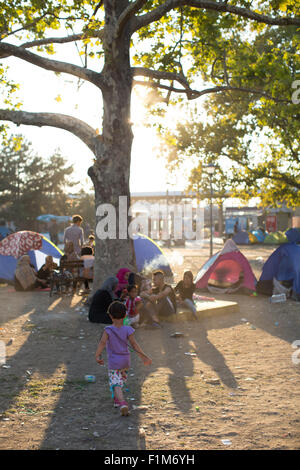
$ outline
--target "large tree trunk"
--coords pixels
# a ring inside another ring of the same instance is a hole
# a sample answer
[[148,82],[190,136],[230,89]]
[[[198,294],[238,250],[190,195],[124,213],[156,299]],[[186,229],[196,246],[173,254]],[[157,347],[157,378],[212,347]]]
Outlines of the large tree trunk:
[[[132,240],[128,235],[127,229],[129,221],[127,217],[130,201],[129,179],[130,173],[131,150],[133,137],[130,119],[130,110],[132,86],[132,76],[129,57],[130,36],[125,29],[117,39],[113,36],[115,32],[115,23],[123,9],[128,5],[128,1],[115,0],[106,1],[107,12],[104,42],[105,52],[105,66],[103,72],[104,85],[102,89],[103,103],[104,107],[102,136],[98,138],[98,143],[95,150],[96,160],[94,165],[89,171],[95,190],[96,218],[96,246],[94,278],[94,289],[98,288],[100,283],[104,281],[107,276],[115,275],[120,267],[135,269],[135,260]],[[114,207],[116,215],[116,239],[103,238],[103,229],[99,239],[99,223],[103,218],[103,211],[99,215],[99,205],[110,204]],[[122,203],[127,202],[127,211],[123,204],[120,214],[119,205],[119,196],[124,196]],[[120,226],[119,215],[123,219]]]

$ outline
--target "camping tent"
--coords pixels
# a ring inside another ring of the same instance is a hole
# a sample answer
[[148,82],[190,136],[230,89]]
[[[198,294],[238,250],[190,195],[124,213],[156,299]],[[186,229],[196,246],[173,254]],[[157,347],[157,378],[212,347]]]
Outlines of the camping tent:
[[37,217],[36,220],[40,221],[41,222],[46,222],[46,223],[51,221],[54,220],[59,223],[62,222],[66,223],[73,219],[69,216],[58,216],[50,214],[45,214]]
[[232,238],[232,239],[235,243],[239,245],[250,244],[250,241],[248,232],[244,230],[241,230],[235,234]]
[[222,250],[216,254],[203,265],[195,279],[196,287],[200,289],[207,289],[212,292],[229,293],[236,292],[239,290],[246,292],[251,292],[255,291],[256,280],[249,263],[245,257],[239,250],[233,240],[227,240]]
[[300,244],[300,229],[295,228],[291,228],[285,232],[285,234],[287,238],[290,243],[295,243]]
[[[42,237],[42,246],[37,250],[31,250],[27,253],[30,257],[31,262],[37,271],[44,263],[46,256],[50,255],[53,256],[54,262],[58,263],[60,258],[63,254],[53,243],[43,236]],[[0,279],[7,281],[13,281],[16,267],[18,261],[15,257],[11,256],[0,255]]]
[[164,254],[160,248],[153,240],[146,236],[142,234],[138,234],[134,240],[134,247],[136,259],[136,263],[138,272],[147,271],[152,271],[156,269],[162,269],[167,276],[172,276],[172,271],[168,261]]
[[294,243],[287,243],[278,247],[271,255],[265,263],[259,280],[257,284],[257,292],[268,295],[272,295],[273,280],[274,278],[292,287],[293,295],[295,298],[300,299],[300,247]]
[[277,231],[279,232],[272,232],[267,234],[264,240],[264,244],[281,244],[289,242],[286,236],[283,232]]
[[259,229],[257,230],[253,230],[252,233],[256,238],[259,243],[263,243],[264,239],[265,239],[265,235],[263,231]]

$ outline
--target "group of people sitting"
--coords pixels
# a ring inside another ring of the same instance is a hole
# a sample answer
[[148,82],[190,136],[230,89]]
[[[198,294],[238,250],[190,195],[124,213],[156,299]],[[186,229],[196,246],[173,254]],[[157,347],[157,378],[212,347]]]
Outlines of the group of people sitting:
[[[58,264],[54,263],[52,255],[45,258],[45,262],[37,272],[31,261],[29,255],[23,255],[18,261],[16,268],[14,280],[15,289],[18,291],[30,291],[36,288],[49,288],[53,272],[59,269]],[[74,250],[73,242],[67,242],[65,245],[64,255],[60,259],[60,268],[64,261],[76,261],[83,260],[84,264],[80,274],[84,282],[85,292],[90,292],[89,283],[93,281],[94,251],[92,236],[89,241],[91,242],[82,247],[80,255],[77,255]],[[75,291],[76,286],[74,282],[72,284],[72,270],[70,270],[70,283]]]
[[126,268],[122,268],[116,275],[108,278],[92,297],[89,308],[89,321],[96,323],[112,324],[111,320],[107,312],[110,304],[116,300],[124,302],[126,309],[126,313],[125,324],[136,327],[147,324],[159,328],[160,326],[160,318],[166,317],[177,313],[177,301],[183,303],[193,314],[197,318],[196,314],[197,310],[193,300],[193,295],[195,291],[195,285],[193,281],[193,274],[189,271],[185,272],[183,278],[174,288],[170,285],[165,283],[165,276],[163,271],[159,270],[153,272],[152,277],[152,281],[132,272]]
[[[195,290],[195,285],[193,281],[193,275],[191,271],[186,271],[182,279],[174,288],[170,285],[165,283],[165,277],[162,270],[153,271],[152,280],[132,272],[126,268],[121,268],[116,275],[108,278],[92,297],[89,306],[89,321],[97,323],[111,324],[111,319],[107,313],[109,305],[117,299],[125,303],[127,313],[125,323],[134,326],[149,324],[155,327],[160,327],[160,317],[168,316],[176,313],[178,301],[190,310],[197,319],[197,310],[193,298]],[[37,272],[31,263],[29,255],[24,255],[18,261],[15,273],[15,290],[20,291],[29,291],[38,288],[49,288],[53,272],[58,272],[59,266],[53,262],[53,256],[47,256],[44,263]],[[93,281],[94,250],[92,244],[83,246],[80,256],[76,254],[72,241],[65,244],[65,251],[60,260],[60,267],[64,261],[74,261],[83,260],[84,264],[81,274],[86,292],[90,292],[89,283]],[[70,285],[75,292],[76,286],[72,280],[72,273],[70,273]]]

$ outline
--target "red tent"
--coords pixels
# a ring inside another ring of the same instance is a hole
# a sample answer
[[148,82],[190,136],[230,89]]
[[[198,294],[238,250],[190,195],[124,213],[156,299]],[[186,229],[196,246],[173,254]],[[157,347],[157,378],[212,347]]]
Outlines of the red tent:
[[236,292],[239,290],[250,292],[255,291],[256,279],[249,263],[245,256],[240,252],[233,240],[228,240],[221,251],[217,253],[204,264],[198,273],[195,280],[196,287],[200,289],[207,289],[212,292],[229,293]]

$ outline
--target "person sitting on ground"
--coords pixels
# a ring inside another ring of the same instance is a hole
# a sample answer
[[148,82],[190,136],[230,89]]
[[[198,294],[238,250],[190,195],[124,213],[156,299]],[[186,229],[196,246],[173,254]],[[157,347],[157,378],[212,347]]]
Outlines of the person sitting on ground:
[[125,318],[126,324],[127,324],[136,328],[138,326],[140,318],[139,311],[142,306],[142,301],[141,297],[137,296],[138,292],[137,286],[133,285],[129,285],[127,288],[128,296],[125,302],[126,312],[126,320]]
[[145,326],[149,324],[155,327],[159,327],[159,320],[156,313],[153,310],[149,311],[146,307],[149,297],[152,293],[152,289],[151,280],[143,277],[139,291],[139,295],[142,300],[142,305],[139,309],[140,321],[140,326]]
[[118,284],[118,279],[114,277],[109,277],[102,285],[94,294],[92,298],[90,303],[88,317],[90,322],[97,323],[111,324],[112,322],[108,314],[107,313],[109,305],[115,300],[119,300],[115,294],[115,290]]
[[128,279],[131,271],[127,268],[120,268],[116,276],[118,280],[118,284],[116,288],[116,296],[121,299],[122,291],[125,290],[128,284]]
[[49,255],[49,256],[46,257],[45,262],[38,271],[37,274],[38,279],[41,279],[46,281],[48,287],[50,283],[50,277],[52,273],[58,266],[57,264],[53,262],[53,257]]
[[183,276],[183,280],[179,281],[179,282],[174,289],[175,293],[179,293],[179,301],[181,301],[193,314],[195,318],[198,318],[196,314],[197,310],[193,300],[193,295],[195,291],[196,287],[193,281],[193,275],[191,271],[186,271]]
[[176,297],[173,288],[169,285],[165,284],[164,271],[158,270],[153,273],[153,286],[150,293],[141,292],[140,296],[146,299],[145,306],[147,310],[151,315],[154,321],[154,326],[159,325],[159,316],[168,316],[176,313],[177,308],[176,305]]
[[47,287],[46,281],[42,279],[38,279],[37,274],[34,267],[30,262],[30,257],[27,255],[23,255],[18,261],[16,269],[14,278],[15,290],[18,291],[30,291],[38,287],[43,287],[43,288]]

